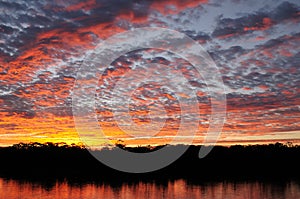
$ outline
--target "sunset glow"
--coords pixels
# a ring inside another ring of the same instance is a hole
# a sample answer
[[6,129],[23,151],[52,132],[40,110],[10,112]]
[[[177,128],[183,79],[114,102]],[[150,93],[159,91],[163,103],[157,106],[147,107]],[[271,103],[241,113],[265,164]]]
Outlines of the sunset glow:
[[[227,101],[227,116],[218,144],[222,145],[267,143],[272,142],[287,142],[300,143],[300,1],[294,1],[257,1],[250,5],[237,1],[173,0],[141,1],[97,0],[37,1],[29,3],[25,0],[17,2],[0,1],[0,146],[6,146],[21,142],[65,142],[69,144],[82,142],[75,128],[72,110],[72,91],[76,78],[76,74],[87,54],[91,53],[100,42],[116,34],[141,27],[159,27],[172,29],[184,33],[202,45],[214,61],[219,69],[224,83]],[[170,66],[169,78],[176,78],[176,72],[180,72],[188,81],[189,87],[196,91],[201,118],[193,117],[193,109],[190,113],[192,121],[199,120],[199,127],[192,143],[201,144],[206,135],[209,124],[211,105],[205,82],[189,62],[171,53],[156,49],[145,49],[129,53],[120,57],[109,66],[98,66],[106,69],[99,80],[95,98],[97,119],[106,136],[114,143],[121,139],[128,145],[152,145],[167,144],[175,137],[180,125],[181,108],[176,95],[187,99],[191,97],[181,93],[174,94],[158,84],[141,85],[130,97],[135,103],[130,105],[130,114],[134,122],[140,126],[151,122],[148,115],[151,105],[160,103],[168,116],[162,129],[153,137],[146,136],[137,138],[122,131],[114,119],[114,112],[123,110],[120,104],[124,96],[115,96],[112,90],[121,77],[130,71],[135,71],[136,79],[142,78],[143,73],[139,71],[145,64],[162,64]],[[187,135],[180,138],[179,144],[185,144],[189,135],[187,125]],[[158,75],[163,75],[165,68],[153,71]],[[94,136],[95,143],[101,144],[99,137]]]

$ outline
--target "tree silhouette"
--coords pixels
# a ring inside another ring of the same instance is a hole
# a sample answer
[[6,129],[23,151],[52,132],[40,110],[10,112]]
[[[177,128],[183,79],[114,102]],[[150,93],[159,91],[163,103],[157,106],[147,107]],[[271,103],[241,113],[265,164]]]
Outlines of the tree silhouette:
[[[211,152],[203,159],[198,158],[199,149],[206,146],[190,146],[184,155],[172,164],[162,169],[148,174],[132,175],[117,171],[104,165],[94,158],[81,143],[77,145],[73,144],[69,145],[65,143],[53,143],[49,142],[41,144],[36,142],[15,144],[10,147],[0,147],[0,175],[19,176],[79,176],[111,179],[113,175],[128,178],[136,178],[145,177],[150,178],[154,177],[159,178],[170,178],[170,176],[179,178],[183,177],[196,178],[213,178],[222,177],[227,178],[254,177],[258,178],[267,177],[287,177],[300,178],[300,174],[299,170],[300,166],[300,147],[297,145],[277,143],[266,145],[252,145],[246,146],[240,145],[236,145],[228,147],[220,146],[215,146]],[[160,146],[148,146],[128,147],[120,139],[115,145],[125,150],[137,153],[146,153],[160,149],[164,147],[172,147],[176,150],[184,145],[168,146],[164,145]],[[101,156],[103,152],[113,154],[115,148],[109,149],[97,150],[96,153]]]

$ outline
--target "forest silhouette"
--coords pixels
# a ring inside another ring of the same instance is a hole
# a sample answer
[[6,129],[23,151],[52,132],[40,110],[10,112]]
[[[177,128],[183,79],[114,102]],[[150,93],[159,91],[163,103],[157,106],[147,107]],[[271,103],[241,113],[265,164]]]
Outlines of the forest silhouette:
[[[229,147],[221,146],[215,146],[211,152],[203,159],[199,159],[198,155],[200,148],[206,146],[190,146],[184,155],[165,168],[150,173],[136,174],[126,173],[115,170],[101,163],[91,155],[87,149],[82,145],[68,145],[65,143],[52,143],[48,142],[43,144],[35,142],[36,143],[21,143],[8,147],[0,147],[0,157],[1,161],[0,168],[0,176],[17,177],[72,177],[83,178],[112,179],[117,180],[122,179],[138,179],[145,178],[149,179],[164,178],[168,179],[185,178],[194,179],[192,178],[228,179],[275,178],[279,179],[286,178],[293,178],[300,179],[300,146],[297,145],[277,143],[265,145],[234,145]],[[150,146],[128,147],[121,143],[117,143],[115,147],[138,153],[145,153],[160,149],[162,147],[185,147],[182,145],[168,145],[153,147]],[[105,148],[96,152],[100,154],[104,152],[113,152],[115,148]]]

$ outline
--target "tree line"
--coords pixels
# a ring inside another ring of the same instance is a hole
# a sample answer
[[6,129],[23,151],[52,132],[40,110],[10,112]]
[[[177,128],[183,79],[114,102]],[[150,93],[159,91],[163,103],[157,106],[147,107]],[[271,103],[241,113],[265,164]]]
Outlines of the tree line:
[[[133,174],[125,173],[112,169],[101,163],[92,156],[83,144],[73,144],[69,145],[65,143],[40,143],[34,142],[32,143],[21,143],[8,147],[0,147],[0,157],[1,161],[0,168],[0,176],[49,177],[49,176],[72,177],[76,176],[80,178],[115,179],[115,178],[122,179],[159,178],[226,178],[295,178],[300,179],[300,146],[289,143],[284,144],[280,143],[261,145],[234,145],[229,147],[221,146],[215,146],[211,152],[203,159],[198,158],[199,149],[206,146],[199,146],[191,145],[183,155],[173,163],[163,169],[149,173],[141,174]],[[129,147],[119,142],[115,146],[132,152],[145,153],[157,150],[163,147],[173,147],[174,151],[178,147],[184,147],[184,145],[175,145]],[[100,154],[104,152],[113,152],[115,148],[105,148],[96,152]]]

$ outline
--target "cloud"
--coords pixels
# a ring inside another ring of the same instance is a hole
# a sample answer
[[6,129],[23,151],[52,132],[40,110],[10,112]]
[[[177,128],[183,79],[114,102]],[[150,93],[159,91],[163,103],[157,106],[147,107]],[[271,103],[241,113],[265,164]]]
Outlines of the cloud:
[[273,10],[268,12],[259,11],[255,13],[253,13],[237,18],[225,18],[221,15],[218,20],[217,28],[213,31],[212,36],[217,37],[223,39],[239,36],[250,33],[254,31],[264,31],[268,30],[275,25],[281,23],[293,22],[294,23],[300,20],[299,11],[300,13],[300,7],[294,4],[288,2],[284,2]]
[[[29,134],[35,131],[40,136],[62,139],[64,135],[75,139],[77,135],[72,116],[72,89],[78,69],[85,58],[85,53],[92,52],[99,42],[117,33],[143,26],[164,27],[181,31],[203,45],[219,67],[226,89],[228,105],[228,118],[224,130],[235,137],[240,133],[263,136],[264,132],[299,130],[299,106],[300,68],[299,52],[300,35],[299,30],[300,8],[297,2],[275,2],[268,1],[256,3],[251,6],[244,2],[234,3],[230,1],[214,2],[185,0],[155,1],[90,0],[86,1],[73,0],[71,1],[0,1],[0,127],[0,136],[6,133]],[[100,124],[104,126],[110,136],[123,136],[113,117],[113,111],[124,112],[123,102],[129,99],[133,102],[131,112],[136,123],[144,124],[148,123],[147,112],[150,105],[159,101],[164,104],[169,117],[162,133],[171,134],[177,129],[180,111],[177,98],[184,98],[184,107],[189,101],[185,92],[174,93],[158,84],[139,86],[132,97],[126,88],[119,91],[124,93],[113,93],[113,89],[122,76],[132,70],[136,71],[131,78],[138,80],[144,77],[142,72],[146,64],[160,63],[174,68],[167,73],[165,68],[153,69],[156,74],[171,80],[178,78],[175,72],[180,72],[187,80],[188,86],[196,92],[201,116],[199,131],[201,135],[207,130],[210,113],[210,102],[205,82],[189,63],[173,54],[159,50],[147,49],[141,51],[132,52],[119,58],[105,69],[97,89],[97,111]],[[196,113],[192,112],[187,119],[190,123]],[[184,84],[178,84],[176,88],[184,91]]]
[[15,95],[1,95],[0,98],[2,106],[1,105],[0,111],[3,112],[7,112],[6,117],[7,117],[11,116],[15,114],[21,117],[28,118],[32,118],[35,116],[35,112],[33,109],[33,105],[31,101],[21,98]]

